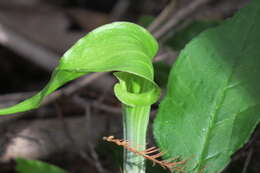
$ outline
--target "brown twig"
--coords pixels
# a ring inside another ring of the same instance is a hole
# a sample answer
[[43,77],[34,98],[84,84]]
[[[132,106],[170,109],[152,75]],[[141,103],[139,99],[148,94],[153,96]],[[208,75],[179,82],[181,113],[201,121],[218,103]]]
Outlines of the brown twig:
[[176,5],[176,0],[171,0],[171,1],[159,15],[148,27],[147,29],[152,33],[154,33],[161,25],[165,23],[172,14],[175,9]]
[[110,136],[108,137],[103,137],[103,140],[110,142],[112,142],[118,145],[123,147],[129,151],[130,151],[147,159],[151,161],[155,164],[157,164],[166,169],[173,171],[173,169],[178,170],[176,171],[181,171],[182,166],[181,168],[179,165],[182,165],[186,163],[186,161],[177,161],[176,162],[177,158],[173,158],[166,160],[158,160],[158,158],[159,158],[165,154],[164,152],[159,152],[159,148],[153,147],[147,149],[143,151],[140,151],[135,148],[130,146],[129,141],[122,140],[118,139],[115,139],[114,136]]
[[106,74],[106,72],[102,72],[98,73],[93,73],[80,79],[79,79],[72,84],[67,86],[62,89],[58,90],[52,94],[44,101],[42,105],[46,105],[51,103],[59,98],[63,96],[70,96],[76,93],[86,86],[87,85],[98,78]]
[[[55,104],[56,109],[58,117],[61,123],[63,131],[64,131],[65,135],[68,139],[73,147],[77,149],[77,151],[82,158],[87,161],[91,164],[96,167],[97,171],[100,173],[104,173],[106,172],[100,163],[97,155],[94,149],[93,145],[90,144],[90,141],[87,142],[87,144],[89,148],[91,156],[95,161],[95,162],[89,157],[88,157],[87,153],[83,150],[81,148],[74,139],[70,131],[69,132],[69,127],[68,127],[66,122],[62,113],[62,111],[58,104]],[[90,115],[89,110],[88,108],[85,115],[88,116]]]
[[159,51],[158,55],[154,58],[154,62],[164,61],[165,60],[169,58],[170,57],[173,59],[171,60],[175,60],[176,56],[177,58],[178,53],[174,51],[172,51],[172,49],[165,47]]
[[[92,155],[89,150],[84,150],[88,143],[91,142],[94,146],[99,143],[100,138],[100,134],[108,133],[106,126],[110,125],[115,128],[119,127],[118,123],[119,117],[114,117],[112,122],[107,120],[109,114],[103,113],[97,115],[95,114],[91,114],[92,123],[96,121],[94,130],[91,130],[91,136],[87,138],[86,131],[87,133],[88,128],[85,123],[85,117],[81,115],[75,114],[71,115],[71,117],[66,116],[64,117],[67,127],[75,142],[78,145],[71,147],[71,143],[64,131],[60,121],[57,118],[49,117],[38,119],[29,119],[21,120],[14,122],[6,124],[7,126],[6,131],[4,131],[2,138],[0,142],[6,142],[4,146],[0,145],[3,152],[0,158],[0,161],[7,161],[14,158],[19,157],[26,157],[32,159],[46,158],[46,157],[58,152],[59,153],[65,150],[78,153],[78,148],[83,149],[87,155],[90,160],[87,162],[94,162]],[[83,157],[83,152],[78,154]],[[3,127],[3,123],[1,121],[1,127]],[[13,117],[12,115],[7,117]],[[7,139],[4,139],[6,135]],[[38,140],[39,144],[36,142]],[[5,117],[1,117],[1,119]],[[36,140],[29,140],[34,139]]]
[[122,17],[126,12],[129,7],[130,3],[130,1],[128,0],[119,0],[113,9],[110,16],[111,20],[112,21],[116,21],[121,19]]
[[[109,172],[107,171],[103,168],[103,167],[101,163],[98,155],[93,144],[93,143],[90,142],[92,141],[88,141],[87,145],[90,152],[90,154],[93,160],[92,161],[96,168],[98,172],[102,173]],[[86,126],[89,130],[87,130],[88,134],[87,132],[87,137],[91,137],[93,130],[92,126],[91,123],[92,125],[91,112],[91,106],[87,104],[85,107]]]
[[244,167],[243,168],[242,173],[246,173],[248,169],[249,164],[252,158],[253,152],[253,148],[250,148],[249,152],[245,161]]
[[41,67],[47,71],[52,71],[54,68],[58,63],[58,59],[59,55],[44,47],[43,46],[36,43],[13,30],[8,26],[2,22],[0,24],[0,44],[5,46],[19,53],[25,58],[36,64],[40,67]]
[[84,99],[76,95],[71,99],[74,99],[72,100],[76,102],[75,103],[83,107],[86,107],[87,104],[92,106],[93,108],[101,110],[107,112],[114,114],[121,114],[121,108],[118,108],[107,105],[103,103],[97,102],[92,100]]
[[193,0],[195,1],[191,1],[187,6],[182,9],[181,9],[171,17],[169,21],[165,22],[165,24],[156,31],[153,32],[154,37],[160,40],[161,39],[168,33],[178,24],[184,19],[188,17],[191,14],[197,9],[201,6],[209,2],[211,0]]
[[0,96],[0,104],[4,103],[2,104],[6,105],[6,103],[11,102],[17,102],[21,100],[23,100],[33,95],[34,94],[36,93],[34,92],[24,92],[20,93],[16,93],[4,94]]

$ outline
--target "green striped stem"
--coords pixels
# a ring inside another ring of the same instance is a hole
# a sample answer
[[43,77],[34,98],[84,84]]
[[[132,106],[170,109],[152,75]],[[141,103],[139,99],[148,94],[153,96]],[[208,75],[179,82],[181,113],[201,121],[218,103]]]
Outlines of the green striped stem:
[[[123,116],[124,136],[124,140],[128,140],[130,147],[134,148],[140,151],[145,150],[146,146],[146,136],[148,124],[149,123],[150,105],[148,106],[140,106],[132,107],[125,105],[123,105]],[[145,161],[143,157],[125,149],[124,152],[123,173],[145,173]]]

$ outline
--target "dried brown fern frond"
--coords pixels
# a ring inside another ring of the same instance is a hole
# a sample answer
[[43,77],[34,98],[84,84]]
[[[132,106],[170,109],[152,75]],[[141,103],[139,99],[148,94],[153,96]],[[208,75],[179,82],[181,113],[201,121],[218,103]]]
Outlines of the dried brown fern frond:
[[142,151],[139,151],[139,150],[135,148],[130,146],[128,141],[123,140],[114,138],[114,136],[111,136],[107,137],[103,137],[103,140],[110,142],[112,142],[118,145],[123,147],[129,151],[130,151],[147,159],[153,162],[153,164],[157,164],[166,169],[170,170],[171,172],[174,170],[181,172],[182,167],[180,166],[186,163],[186,161],[177,161],[177,158],[172,158],[165,160],[158,160],[158,158],[159,158],[165,154],[164,152],[160,152],[159,149],[160,148],[152,147]]

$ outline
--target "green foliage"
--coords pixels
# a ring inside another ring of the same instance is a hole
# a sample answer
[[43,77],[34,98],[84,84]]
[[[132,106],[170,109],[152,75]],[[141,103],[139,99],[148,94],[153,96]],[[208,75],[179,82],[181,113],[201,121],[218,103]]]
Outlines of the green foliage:
[[26,111],[32,109],[38,108],[45,97],[47,96],[66,83],[91,72],[120,71],[114,74],[119,80],[121,82],[115,85],[115,94],[122,103],[131,106],[149,105],[155,102],[158,98],[160,94],[160,89],[153,81],[154,75],[152,63],[152,59],[157,52],[158,46],[156,41],[146,30],[139,26],[128,22],[116,22],[99,27],[81,39],[71,48],[65,53],[61,59],[59,64],[54,71],[48,84],[44,88],[44,89],[34,96],[12,107],[0,109],[0,115],[9,114]]
[[182,29],[178,31],[166,41],[166,44],[176,50],[181,50],[186,44],[200,33],[205,30],[216,26],[221,22],[219,21],[212,21],[208,20],[210,21],[193,21],[193,22]]
[[260,8],[260,0],[253,0],[250,4],[240,11],[232,18],[225,21],[220,25],[201,34],[187,45],[180,55],[170,74],[167,95],[160,105],[159,112],[154,125],[154,133],[157,141],[162,149],[167,151],[168,155],[172,157],[180,156],[184,159],[189,159],[185,173],[201,171],[209,173],[213,173],[220,172],[228,164],[233,153],[236,151],[249,139],[250,135],[260,120],[260,82],[259,78],[260,70]]
[[41,161],[35,160],[30,160],[19,158],[17,158],[16,161],[17,165],[16,166],[16,171],[20,173],[68,173],[68,172],[59,168],[55,166]]
[[154,64],[155,77],[155,81],[161,88],[165,88],[167,84],[168,80],[168,77],[170,72],[171,66],[165,63],[159,62],[155,63]]
[[142,15],[138,21],[139,24],[144,27],[148,27],[153,21],[155,18],[154,16],[146,15],[143,16]]

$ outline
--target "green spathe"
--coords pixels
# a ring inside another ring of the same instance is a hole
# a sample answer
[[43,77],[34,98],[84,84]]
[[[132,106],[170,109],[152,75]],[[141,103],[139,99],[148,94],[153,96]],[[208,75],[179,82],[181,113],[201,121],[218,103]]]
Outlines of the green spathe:
[[[131,106],[135,106],[145,104],[149,105],[156,102],[160,94],[160,89],[153,81],[154,75],[152,63],[152,59],[155,55],[158,49],[158,44],[151,34],[141,27],[135,24],[126,22],[116,22],[102,26],[94,30],[81,39],[63,55],[58,66],[56,67],[48,84],[38,94],[14,106],[8,108],[0,109],[0,115],[11,114],[25,111],[37,108],[39,107],[44,98],[66,83],[91,72],[97,72],[120,71],[119,75],[120,83],[115,86],[115,93],[119,100],[125,104]],[[138,86],[142,89],[138,92],[132,93],[131,89],[132,85]],[[146,102],[138,101],[138,95],[140,94],[146,98]],[[122,76],[128,76],[126,78]]]
[[193,173],[200,171],[210,173],[221,172],[229,162],[232,154],[240,148],[248,139],[260,120],[260,82],[259,78],[260,70],[260,0],[253,0],[245,8],[241,10],[232,18],[225,21],[217,27],[204,32],[194,39],[185,47],[171,71],[169,79],[167,95],[160,105],[159,112],[154,125],[154,132],[157,141],[162,149],[166,150],[170,157],[174,157],[179,156],[183,159],[188,159],[188,163],[184,172]]

